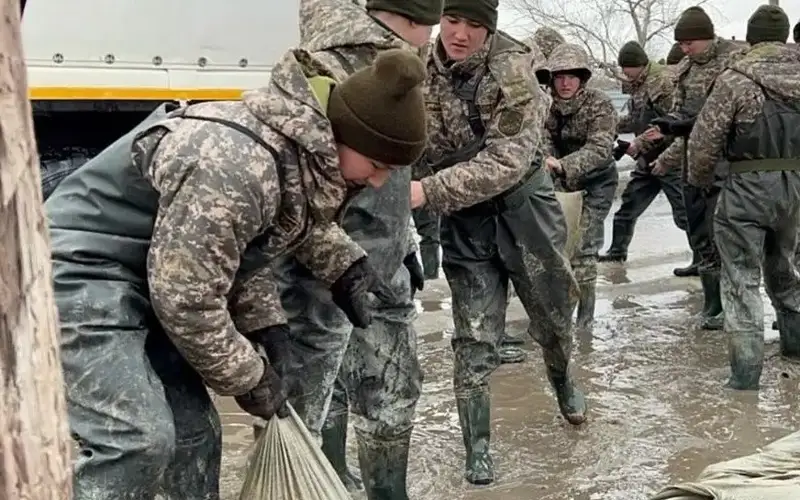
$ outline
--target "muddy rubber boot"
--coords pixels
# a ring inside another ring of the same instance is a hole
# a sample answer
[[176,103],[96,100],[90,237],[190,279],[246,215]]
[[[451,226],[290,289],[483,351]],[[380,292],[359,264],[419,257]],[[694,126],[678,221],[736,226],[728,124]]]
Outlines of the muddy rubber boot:
[[732,332],[729,339],[729,355],[731,370],[731,375],[725,387],[737,390],[758,390],[760,377],[762,372],[763,365],[764,347],[763,332]]
[[579,284],[579,302],[577,310],[576,327],[581,329],[589,327],[594,319],[596,296],[596,281],[591,281],[593,282]]
[[580,425],[585,422],[587,408],[585,398],[583,392],[577,387],[568,371],[562,372],[552,369],[548,367],[547,375],[556,395],[560,411],[563,417],[572,425]]
[[321,434],[322,440],[322,451],[329,461],[342,482],[349,492],[363,491],[363,484],[359,475],[348,467],[346,457],[346,442],[347,434],[348,414],[346,412],[340,415],[329,417],[327,424],[322,430]]
[[785,311],[781,311],[778,315],[778,325],[780,344],[780,355],[794,361],[800,361],[800,313]]
[[408,500],[407,486],[406,482],[411,432],[410,430],[392,439],[378,439],[373,436],[357,434],[359,463],[363,476],[364,489],[368,500]]
[[688,266],[680,268],[675,268],[673,271],[674,275],[678,277],[682,277],[699,276],[699,269],[700,257],[697,252],[693,252],[693,258],[692,263]]
[[439,247],[435,245],[427,245],[420,248],[420,252],[424,274],[424,278],[427,280],[438,279],[439,269]]
[[632,228],[628,228],[627,225],[617,224],[613,225],[612,241],[609,249],[604,255],[599,255],[598,260],[600,262],[625,262],[627,259],[627,247],[632,235]]
[[720,278],[718,273],[703,273],[700,275],[704,296],[704,309],[702,313],[701,324],[701,328],[705,330],[722,330],[724,325],[724,317],[721,300],[720,283]]
[[457,398],[457,406],[462,434],[466,452],[465,478],[469,483],[477,485],[485,485],[494,482],[494,467],[492,458],[489,451],[490,433],[490,421],[491,401],[490,394],[488,392],[474,395],[468,398]]
[[501,364],[507,364],[522,363],[527,359],[527,355],[525,351],[519,347],[514,345],[504,345],[499,346],[498,352]]

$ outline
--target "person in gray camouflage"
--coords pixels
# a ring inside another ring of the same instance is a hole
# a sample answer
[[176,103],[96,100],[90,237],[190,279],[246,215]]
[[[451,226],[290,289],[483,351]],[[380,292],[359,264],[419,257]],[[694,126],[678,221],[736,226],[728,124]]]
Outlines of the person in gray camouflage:
[[[410,170],[404,169],[394,173],[380,189],[360,192],[344,210],[342,228],[381,266],[376,268],[382,288],[373,298],[372,324],[367,328],[349,321],[332,300],[325,283],[316,279],[292,257],[278,263],[274,271],[280,282],[282,301],[287,313],[291,338],[296,339],[299,348],[291,355],[304,370],[285,374],[290,382],[289,399],[313,434],[321,437],[323,450],[347,487],[353,491],[362,488],[359,476],[347,468],[345,455],[349,408],[352,414],[358,447],[359,462],[367,497],[371,499],[406,499],[406,470],[415,409],[421,390],[422,374],[417,355],[417,339],[413,323],[417,316],[412,294],[424,284],[423,272],[416,255],[416,245],[410,229],[411,215],[409,196]],[[401,48],[411,53],[429,41],[433,26],[440,21],[441,1],[367,0],[366,8],[339,0],[300,0],[301,46],[340,81],[349,74],[370,65],[378,54],[394,48]],[[375,114],[390,117],[391,111],[376,107]]]
[[548,101],[532,73],[533,55],[528,47],[496,29],[498,0],[445,0],[441,30],[427,57],[426,97],[429,143],[423,158],[415,167],[416,180],[411,185],[412,208],[424,207],[443,215],[441,237],[443,255],[442,266],[452,294],[454,330],[451,342],[454,353],[453,383],[460,426],[466,451],[465,479],[474,485],[494,482],[494,464],[489,450],[491,402],[489,378],[500,363],[499,346],[505,327],[509,280],[513,285],[530,319],[528,333],[542,348],[543,360],[563,417],[574,426],[585,422],[586,406],[584,396],[571,376],[569,368],[572,347],[571,322],[577,286],[565,255],[566,223],[549,175],[543,170],[538,152]]
[[572,267],[580,288],[580,295],[576,325],[585,328],[594,320],[598,252],[603,240],[604,221],[610,211],[618,182],[618,173],[613,155],[618,115],[609,96],[600,90],[585,87],[591,76],[588,57],[583,49],[574,44],[561,44],[555,48],[545,64],[550,75],[553,100],[546,123],[545,165],[554,177],[556,188],[568,192],[582,191],[585,196],[581,218],[581,241],[572,259]]
[[[273,67],[268,87],[244,93],[241,101],[204,103],[169,111],[163,106],[140,125],[62,181],[46,202],[52,245],[54,291],[61,329],[60,356],[65,375],[70,430],[79,447],[74,466],[73,488],[75,500],[153,500],[157,494],[189,500],[218,500],[222,428],[205,385],[222,396],[232,396],[244,411],[266,419],[285,414],[286,384],[283,379],[292,343],[271,270],[273,260],[289,252],[301,258],[320,279],[332,280],[328,291],[353,322],[370,323],[369,291],[376,278],[361,248],[338,226],[337,215],[353,191],[384,184],[395,165],[407,165],[421,154],[426,142],[423,95],[419,86],[425,71],[418,58],[401,49],[386,53],[371,66],[338,83],[305,50],[291,50]],[[388,119],[373,114],[374,108],[387,110]],[[320,268],[318,252],[330,258]]]
[[731,375],[726,386],[739,390],[758,390],[764,361],[763,306],[760,289],[762,272],[766,289],[777,314],[781,355],[800,362],[800,283],[797,254],[800,219],[800,148],[795,138],[800,122],[800,52],[785,45],[791,28],[786,14],[779,6],[763,5],[749,18],[746,40],[752,47],[725,68],[715,80],[688,140],[688,183],[697,189],[711,189],[715,181],[715,172],[720,156],[730,162],[730,172],[721,189],[714,214],[714,233],[721,262],[721,301],[725,312],[724,327],[729,347]]

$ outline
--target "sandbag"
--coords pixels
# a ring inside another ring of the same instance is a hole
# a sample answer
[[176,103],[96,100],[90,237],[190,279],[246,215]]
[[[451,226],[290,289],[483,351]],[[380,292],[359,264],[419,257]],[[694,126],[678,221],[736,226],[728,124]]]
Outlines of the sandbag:
[[785,500],[800,499],[800,432],[796,432],[772,443],[758,453],[709,466],[699,476],[697,481],[670,486],[655,495],[651,500]]
[[567,232],[566,254],[568,258],[572,258],[579,244],[581,237],[581,223],[583,195],[582,192],[564,192],[556,191],[556,196],[562,208],[566,220]]
[[289,416],[282,419],[274,417],[270,420],[256,442],[250,458],[239,500],[351,500],[350,496],[340,479],[296,412],[289,406]]

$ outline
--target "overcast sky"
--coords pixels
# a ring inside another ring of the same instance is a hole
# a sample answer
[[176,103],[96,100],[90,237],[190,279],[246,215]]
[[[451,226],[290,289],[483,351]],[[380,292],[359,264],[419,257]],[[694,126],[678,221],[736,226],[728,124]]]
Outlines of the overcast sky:
[[[735,36],[737,39],[744,40],[746,31],[746,23],[753,11],[760,5],[768,2],[741,0],[712,0],[711,4],[715,6],[718,12],[712,13],[712,18],[715,23],[717,35],[726,37]],[[503,0],[500,0],[500,6],[499,22],[500,28],[516,35],[520,35],[519,29],[514,27],[515,23],[514,13],[503,8]],[[792,26],[800,20],[800,0],[780,0],[781,7],[787,12]]]

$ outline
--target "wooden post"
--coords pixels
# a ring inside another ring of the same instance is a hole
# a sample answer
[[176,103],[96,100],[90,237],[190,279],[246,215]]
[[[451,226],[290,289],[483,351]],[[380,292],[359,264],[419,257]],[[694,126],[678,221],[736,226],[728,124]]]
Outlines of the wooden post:
[[72,498],[69,437],[67,425],[65,395],[57,338],[57,315],[54,303],[48,234],[43,211],[38,160],[33,135],[31,109],[27,94],[27,78],[20,33],[20,2],[16,0],[0,0],[0,106],[0,499],[17,500],[68,500]]

